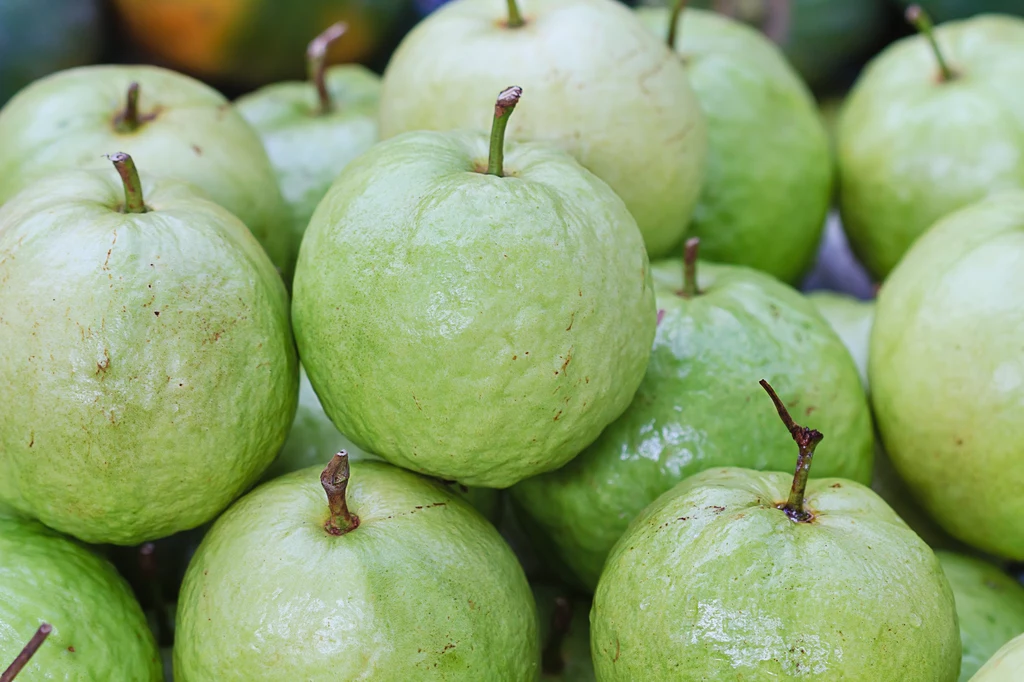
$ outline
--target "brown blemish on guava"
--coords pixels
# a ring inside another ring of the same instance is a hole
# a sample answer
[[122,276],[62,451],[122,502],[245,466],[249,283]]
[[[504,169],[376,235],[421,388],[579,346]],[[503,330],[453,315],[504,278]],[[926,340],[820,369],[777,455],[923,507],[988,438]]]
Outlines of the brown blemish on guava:
[[574,311],[571,315],[570,321],[568,326],[567,326],[565,331],[567,331],[567,332],[571,330],[574,323],[575,315],[576,315],[576,311]]
[[191,148],[197,156],[201,156],[202,154],[202,149],[197,145],[192,143]]
[[963,440],[963,439],[958,437],[956,438],[955,439],[955,444],[958,446],[962,446],[964,441]]
[[30,441],[28,445],[29,448],[33,447],[34,443],[34,431],[30,431]]
[[568,366],[572,361],[573,355],[574,346],[569,349],[562,365],[561,370],[564,373]]
[[725,511],[725,507],[717,505],[712,505],[704,508],[706,509],[713,510],[715,514],[719,514]]
[[562,410],[559,410],[555,416],[553,420],[554,421],[558,421],[560,417],[563,412]]
[[108,349],[104,347],[103,354],[104,358],[96,363],[97,369],[95,373],[97,375],[99,375],[106,372],[110,365],[110,359]]
[[812,406],[810,406],[805,409],[805,413],[808,417],[809,416],[815,411],[816,407]]
[[832,484],[830,487],[834,489],[838,489],[841,488],[841,484],[837,482],[837,483]]
[[516,360],[517,359],[517,355],[513,355],[512,358],[514,360]]
[[618,661],[621,653],[620,642],[618,638],[616,638],[616,649],[615,654],[613,658],[613,663]]
[[160,313],[160,311],[154,311],[154,315],[157,317],[159,317]]

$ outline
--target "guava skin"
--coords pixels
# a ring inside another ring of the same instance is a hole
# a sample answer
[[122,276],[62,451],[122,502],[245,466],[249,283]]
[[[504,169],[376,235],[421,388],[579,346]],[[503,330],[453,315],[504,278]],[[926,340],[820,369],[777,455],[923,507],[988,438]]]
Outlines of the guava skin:
[[[20,91],[0,112],[0,205],[40,177],[70,168],[108,168],[109,162],[104,155],[122,151],[131,155],[140,169],[190,183],[242,220],[263,246],[274,263],[289,278],[296,253],[290,251],[288,213],[266,154],[255,132],[217,91],[187,76],[154,66],[97,65],[70,69],[39,80]],[[115,129],[115,118],[124,110],[127,90],[132,81],[139,83],[139,111],[147,119],[135,132],[121,133]]]
[[841,339],[856,364],[864,389],[868,390],[867,366],[871,330],[874,318],[875,304],[873,300],[865,301],[843,294],[827,291],[814,291],[807,296]]
[[381,95],[381,134],[384,139],[413,130],[489,130],[495,94],[512,83],[522,87],[525,94],[508,126],[509,139],[546,141],[563,148],[613,188],[634,215],[651,258],[665,256],[683,237],[701,189],[707,148],[706,124],[684,68],[676,56],[641,24],[626,6],[606,0],[519,0],[525,26],[509,29],[506,3],[493,0],[457,0],[443,6],[419,23],[404,39],[385,70]]
[[235,504],[213,526],[190,565],[178,605],[175,674],[177,682],[309,680],[403,682],[410,680],[520,681],[537,680],[540,657],[537,615],[528,582],[510,549],[483,517],[445,486],[385,463],[364,460],[352,462],[347,498],[349,509],[361,519],[358,527],[341,536],[330,536],[323,528],[329,514],[318,467],[296,472],[261,486]]
[[[702,256],[710,261],[744,265],[762,270],[794,285],[813,264],[832,194],[832,165],[829,140],[812,94],[779,49],[758,31],[714,12],[687,9],[680,19],[675,48],[682,58],[707,123],[709,146],[703,189],[693,214],[689,235],[701,238]],[[664,41],[670,21],[668,8],[641,8],[637,16]]]
[[478,172],[487,166],[488,140],[477,133],[420,131],[387,140],[346,167],[316,211],[302,244],[294,283],[293,322],[302,362],[330,420],[358,446],[402,467],[469,486],[501,488],[567,463],[627,408],[644,374],[657,321],[649,265],[640,234],[623,202],[606,185],[565,153],[542,144],[506,144],[504,178]]
[[259,133],[292,216],[292,251],[297,254],[302,236],[317,205],[345,165],[371,147],[378,139],[377,121],[380,78],[362,65],[346,64],[326,69],[325,82],[335,107],[330,113],[321,116],[315,87],[310,82],[289,82],[273,84],[238,99],[235,103],[237,110]]
[[109,563],[90,551],[34,521],[21,518],[0,507],[0,672],[12,662],[42,622],[51,623],[53,630],[17,679],[22,680],[74,680],[78,682],[107,682],[113,680],[129,680],[143,682],[163,682],[159,653],[142,611],[125,582]]
[[1020,678],[1020,672],[1024,667],[1024,634],[1021,634],[1002,647],[978,672],[971,680],[971,682],[1018,682]]
[[960,681],[967,682],[999,648],[1024,631],[1024,587],[997,567],[983,560],[940,550],[936,554],[953,591],[958,617],[963,651]]
[[917,237],[945,215],[980,200],[994,190],[1024,187],[1024,93],[1019,85],[1024,79],[1024,20],[1006,16],[982,16],[937,27],[934,35],[956,77],[950,82],[942,81],[934,53],[923,36],[906,37],[887,48],[866,67],[845,103],[838,126],[838,156],[842,220],[854,250],[870,272],[880,280],[886,278]]
[[38,181],[0,208],[0,348],[0,493],[1,500],[51,527],[89,542],[134,545],[196,526],[213,518],[257,479],[279,451],[295,413],[298,365],[288,319],[288,300],[282,281],[259,244],[239,220],[189,186],[172,181],[142,182],[148,213],[120,213],[125,191],[113,168],[103,171],[66,171]]
[[562,469],[518,483],[511,492],[521,509],[549,536],[556,553],[591,591],[596,587],[607,554],[635,516],[679,481],[704,469],[726,465],[778,471],[793,467],[793,445],[771,404],[764,401],[757,380],[767,378],[793,412],[830,435],[819,447],[812,476],[844,476],[867,484],[871,478],[873,434],[868,405],[851,358],[837,336],[804,297],[772,277],[744,267],[698,263],[699,294],[690,300],[681,296],[683,264],[676,260],[654,263],[653,272],[658,309],[664,313],[657,330],[647,374],[628,410],[602,433],[598,440]]
[[599,681],[679,682],[736,679],[786,679],[873,682],[957,682],[961,651],[953,594],[934,554],[879,497],[862,485],[843,479],[818,479],[808,482],[805,507],[816,515],[810,523],[795,523],[776,505],[786,502],[793,479],[788,474],[721,467],[696,474],[660,497],[638,517],[612,551],[594,599],[590,622],[595,669]]
[[870,348],[869,375],[875,416],[884,447],[916,499],[947,532],[974,547],[1004,558],[1024,560],[1024,460],[1021,456],[1024,428],[1019,408],[1024,402],[1024,361],[1019,340],[1024,336],[1024,273],[1019,266],[1024,255],[1024,192],[1007,192],[957,212],[939,222],[917,241],[880,290]]

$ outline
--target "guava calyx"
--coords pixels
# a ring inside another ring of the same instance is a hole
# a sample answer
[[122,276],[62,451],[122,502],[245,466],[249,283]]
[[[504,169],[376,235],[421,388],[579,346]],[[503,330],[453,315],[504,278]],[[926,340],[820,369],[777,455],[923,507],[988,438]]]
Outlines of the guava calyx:
[[794,523],[807,523],[813,521],[814,515],[804,507],[806,488],[815,448],[824,438],[823,434],[816,430],[801,426],[795,423],[784,404],[767,381],[763,379],[759,382],[772,400],[780,417],[798,446],[799,451],[794,478],[788,500],[777,505]]
[[28,663],[48,637],[52,631],[52,627],[48,622],[43,622],[28,642],[10,665],[0,676],[0,682],[12,682],[18,674]]
[[358,528],[360,521],[359,517],[350,511],[347,503],[346,494],[350,473],[349,457],[345,450],[341,450],[334,456],[321,475],[321,483],[327,496],[330,514],[324,525],[326,532],[335,536],[340,536]]

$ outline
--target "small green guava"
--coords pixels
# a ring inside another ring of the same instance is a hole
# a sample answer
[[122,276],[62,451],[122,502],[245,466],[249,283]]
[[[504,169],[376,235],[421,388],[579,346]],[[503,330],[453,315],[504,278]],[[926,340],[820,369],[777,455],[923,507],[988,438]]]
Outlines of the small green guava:
[[238,219],[188,185],[168,180],[141,182],[131,157],[121,152],[110,157],[123,180],[111,171],[67,171],[40,179],[0,208],[0,348],[0,500],[56,529],[89,542],[133,545],[194,527],[212,519],[258,479],[283,444],[295,411],[299,368],[289,325],[287,291],[265,252]]
[[380,87],[380,78],[362,65],[348,64],[325,68],[325,55],[328,44],[344,34],[344,24],[335,24],[312,42],[309,49],[311,82],[286,82],[269,85],[236,100],[235,108],[255,129],[261,138],[292,216],[292,248],[296,254],[312,214],[336,177],[347,164],[370,148],[378,139],[377,113]]
[[943,216],[980,200],[994,190],[1024,187],[1024,120],[1019,113],[1024,106],[1024,20],[1006,15],[985,15],[932,28],[922,12],[910,15],[924,34],[898,40],[873,59],[865,69],[845,102],[836,133],[842,221],[856,255],[878,280],[884,280],[920,235]]
[[776,414],[763,402],[751,377],[764,376],[779,386],[788,406],[834,432],[835,440],[822,446],[814,475],[847,477],[866,484],[871,478],[873,434],[868,406],[853,361],[835,333],[801,294],[770,276],[744,267],[701,263],[698,272],[696,239],[688,242],[686,259],[656,262],[653,271],[660,320],[647,373],[628,410],[587,449],[561,469],[523,481],[510,491],[522,512],[550,542],[558,559],[567,564],[587,589],[594,590],[607,554],[631,521],[650,503],[682,480],[710,467],[734,466],[773,471],[787,468],[792,457],[788,441],[779,433]]
[[644,374],[657,322],[650,269],[640,232],[622,201],[607,185],[564,152],[542,144],[504,144],[504,129],[522,91],[515,86],[500,94],[490,144],[485,136],[466,132],[412,132],[383,142],[345,168],[316,211],[302,245],[295,278],[292,318],[303,364],[328,416],[358,446],[402,467],[470,486],[501,488],[567,463],[627,408]]
[[221,516],[204,539],[186,575],[178,605],[174,668],[176,682],[279,682],[283,680],[372,681],[376,682],[518,680],[537,680],[541,658],[537,616],[529,584],[514,556],[492,525],[447,486],[382,462],[366,460],[351,462],[340,452],[321,475],[317,466],[281,477],[252,491]]
[[384,139],[412,130],[487,130],[493,94],[510,83],[519,83],[529,94],[508,131],[514,140],[549,142],[569,152],[585,167],[606,182],[622,199],[637,222],[651,258],[665,256],[683,239],[703,182],[707,145],[705,121],[682,63],[622,3],[598,0],[455,0],[434,11],[407,35],[392,56],[383,77],[380,107],[381,134]]
[[963,651],[960,682],[966,682],[1005,644],[1024,631],[1024,586],[999,568],[984,560],[950,552],[940,551],[936,554],[953,591],[959,623]]
[[32,643],[26,652],[31,657],[21,669],[19,680],[74,680],[78,682],[109,682],[115,680],[146,682],[163,682],[159,653],[142,611],[125,582],[110,564],[91,551],[34,521],[23,518],[0,505],[0,670],[0,674],[16,659],[27,644]]
[[713,262],[739,264],[764,271],[794,285],[813,263],[832,195],[832,163],[828,137],[812,94],[779,49],[756,29],[717,13],[689,8],[679,16],[665,8],[641,8],[637,16],[661,38],[671,32],[674,45],[684,64],[707,123],[709,147],[703,188],[693,214],[690,234],[700,238],[703,256]]
[[953,593],[933,552],[877,495],[858,483],[840,478],[808,480],[813,453],[823,434],[797,425],[767,383],[763,382],[800,451],[795,476],[736,468],[709,469],[683,481],[644,510],[614,547],[598,585],[591,614],[591,641],[597,679],[603,682],[702,682],[710,680],[798,679],[813,682],[957,682],[961,650]]
[[257,135],[218,91],[190,77],[156,66],[97,65],[69,69],[38,80],[21,91],[0,110],[0,205],[11,198],[17,191],[56,171],[77,168],[105,168],[105,155],[119,149],[133,156],[140,166],[163,177],[186,181],[239,218],[249,228],[288,281],[295,258],[289,241],[288,214],[267,155]]
[[1019,408],[1024,402],[1024,360],[1020,339],[1024,337],[1024,269],[1024,192],[1013,191],[997,195],[945,217],[916,242],[880,289],[869,355],[869,375],[875,418],[885,450],[916,500],[952,536],[993,555],[1024,561],[1024,460],[1021,456],[1024,428]]

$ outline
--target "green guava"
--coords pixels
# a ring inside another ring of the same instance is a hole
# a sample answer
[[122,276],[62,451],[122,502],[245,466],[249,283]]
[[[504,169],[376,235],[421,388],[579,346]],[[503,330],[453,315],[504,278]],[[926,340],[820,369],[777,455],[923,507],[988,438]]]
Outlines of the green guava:
[[1019,682],[1021,670],[1024,670],[1024,634],[1021,634],[1003,646],[978,672],[975,676],[971,678],[971,682]]
[[[758,31],[730,18],[708,11],[686,10],[678,20],[675,47],[685,64],[694,91],[707,121],[709,145],[704,185],[693,215],[690,233],[700,239],[703,254],[709,261],[744,265],[763,270],[793,285],[813,264],[832,194],[832,164],[828,137],[812,94],[779,49]],[[637,11],[641,20],[661,38],[668,33],[671,20],[668,9],[646,8]]]
[[918,237],[941,217],[983,198],[993,190],[1024,187],[1024,103],[1024,90],[1018,86],[1024,79],[1024,21],[1013,17],[989,15],[939,26],[933,33],[952,77],[946,78],[925,35],[906,37],[889,46],[867,66],[843,106],[837,133],[841,218],[854,250],[870,272],[880,280],[887,276]]
[[540,681],[545,682],[594,682],[595,678],[590,649],[589,622],[590,600],[582,598],[555,584],[531,583],[540,619],[540,634],[542,646]]
[[[456,0],[441,7],[415,27],[396,50],[385,71],[381,94],[381,136],[385,139],[410,130],[488,130],[488,114],[495,92],[514,82],[528,93],[508,132],[519,141],[543,140],[563,148],[608,184],[622,198],[636,220],[651,258],[664,256],[683,238],[702,185],[707,147],[705,121],[682,64],[623,4],[606,0],[523,0],[506,4],[496,0]],[[517,17],[505,10],[510,4]]]
[[163,678],[159,653],[142,611],[125,582],[109,563],[89,550],[34,521],[22,518],[0,506],[0,673],[14,660],[43,622],[53,629],[18,676],[18,680],[74,680],[78,682],[108,682],[114,680],[161,682]]
[[967,682],[998,649],[1019,634],[1024,632],[1024,587],[999,568],[983,560],[940,550],[936,554],[953,591],[959,623],[963,651],[960,681]]
[[814,448],[823,434],[795,425],[779,402],[781,413],[800,450],[796,476],[730,467],[706,470],[683,481],[644,510],[612,550],[595,595],[591,618],[591,642],[597,678],[603,682],[801,679],[810,681],[889,682],[957,682],[961,650],[953,593],[933,552],[877,495],[858,483],[838,477],[807,481]]
[[868,391],[867,369],[871,330],[875,311],[875,301],[863,301],[848,295],[829,291],[816,291],[808,294],[807,298],[813,302],[817,309],[838,335],[848,350],[856,365],[864,388]]
[[[313,82],[286,82],[270,85],[240,98],[235,103],[237,110],[259,133],[292,216],[292,249],[297,254],[302,236],[317,205],[344,166],[371,147],[378,139],[377,115],[380,86],[380,78],[363,66],[354,64],[338,65],[325,70],[322,52],[312,57]],[[325,94],[321,100],[320,82]],[[324,41],[310,45],[326,45]]]
[[1024,460],[1021,456],[1024,428],[1019,408],[1024,402],[1024,360],[1020,340],[1024,335],[1024,269],[1024,192],[1016,191],[999,194],[946,217],[920,238],[880,289],[868,363],[872,403],[884,447],[919,504],[952,536],[994,555],[1024,561]]
[[660,320],[647,373],[628,410],[602,433],[596,442],[561,469],[523,481],[511,490],[516,502],[551,541],[555,552],[591,591],[596,585],[609,551],[631,522],[649,503],[687,477],[711,467],[738,466],[761,470],[788,469],[792,458],[790,443],[778,429],[776,413],[760,398],[757,380],[764,377],[780,387],[787,405],[836,436],[822,448],[816,470],[818,476],[839,476],[867,483],[871,476],[873,434],[868,406],[854,364],[838,337],[803,296],[770,276],[744,267],[701,263],[697,280],[684,284],[684,264],[677,259],[655,263],[653,270]]
[[357,445],[401,467],[471,486],[502,488],[567,463],[627,408],[646,368],[657,319],[650,270],[640,233],[624,204],[605,183],[559,149],[539,144],[501,144],[501,136],[513,103],[497,118],[489,156],[487,137],[471,132],[413,132],[387,140],[346,167],[316,211],[302,244],[294,284],[293,323],[303,363],[331,421]]
[[426,681],[536,680],[539,671],[540,651],[537,616],[529,585],[513,554],[490,523],[451,490],[431,480],[379,461],[352,461],[349,482],[347,458],[338,455],[321,475],[315,466],[264,484],[236,503],[213,525],[190,566],[179,598],[174,663],[176,682],[316,680],[393,682]]
[[295,411],[298,379],[285,287],[266,254],[239,220],[186,184],[168,180],[140,182],[130,157],[118,153],[111,158],[127,178],[122,183],[113,171],[67,171],[39,179],[0,209],[0,348],[0,500],[54,528],[92,543],[136,544],[197,526],[213,518],[258,478],[283,444]]
[[145,171],[188,182],[235,215],[251,230],[275,264],[289,278],[295,255],[291,250],[288,214],[267,155],[256,134],[219,92],[185,75],[154,66],[99,65],[69,69],[39,80],[22,90],[0,110],[0,205],[18,191],[57,170],[76,168],[102,168],[109,163],[103,155],[123,150],[132,155]]

